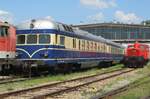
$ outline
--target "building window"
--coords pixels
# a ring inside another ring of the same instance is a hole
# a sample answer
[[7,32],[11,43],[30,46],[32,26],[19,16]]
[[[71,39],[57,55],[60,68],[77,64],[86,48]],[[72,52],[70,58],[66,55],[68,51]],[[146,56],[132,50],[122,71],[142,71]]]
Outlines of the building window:
[[25,35],[18,35],[17,38],[17,44],[25,44]]

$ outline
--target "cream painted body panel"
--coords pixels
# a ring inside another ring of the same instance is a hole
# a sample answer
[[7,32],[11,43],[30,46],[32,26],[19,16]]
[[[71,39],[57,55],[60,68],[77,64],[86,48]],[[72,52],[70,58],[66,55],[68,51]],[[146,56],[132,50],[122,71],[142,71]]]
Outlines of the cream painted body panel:
[[[0,52],[0,58],[11,58],[15,58],[16,53],[14,52],[1,51]],[[9,57],[7,57],[7,56],[8,56]]]

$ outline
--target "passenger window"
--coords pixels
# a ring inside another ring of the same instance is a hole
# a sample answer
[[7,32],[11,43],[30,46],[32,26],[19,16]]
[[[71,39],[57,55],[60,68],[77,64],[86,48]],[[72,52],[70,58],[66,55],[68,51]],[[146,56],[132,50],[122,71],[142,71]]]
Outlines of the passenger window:
[[89,41],[87,41],[87,49],[89,52]]
[[76,48],[76,39],[73,39],[73,48]]
[[56,33],[55,38],[55,43],[58,44],[58,35]]
[[81,48],[81,41],[79,39],[79,51]]
[[65,37],[64,36],[60,36],[60,45],[64,45],[65,43]]
[[98,51],[100,51],[100,46],[98,42]]
[[0,27],[0,36],[3,37],[8,35],[8,27]]
[[93,42],[91,42],[91,50],[93,50]]
[[50,35],[39,35],[39,44],[49,44],[50,42]]
[[28,35],[27,38],[27,44],[37,44],[37,35]]
[[97,43],[95,43],[95,48],[94,48],[96,52],[97,50]]
[[82,50],[85,50],[85,42],[86,41],[82,40]]
[[18,35],[17,38],[17,44],[25,44],[25,35]]

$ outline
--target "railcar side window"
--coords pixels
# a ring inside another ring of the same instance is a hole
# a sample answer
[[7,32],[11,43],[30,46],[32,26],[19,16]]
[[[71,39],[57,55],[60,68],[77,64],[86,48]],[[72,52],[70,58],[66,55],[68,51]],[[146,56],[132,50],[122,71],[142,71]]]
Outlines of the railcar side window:
[[73,39],[73,48],[76,48],[76,39]]
[[0,27],[0,36],[3,37],[8,35],[8,27]]
[[44,43],[49,44],[50,42],[50,35],[39,35],[39,44],[46,44]]
[[94,48],[96,52],[97,50],[97,43],[95,41],[95,45]]
[[55,43],[58,44],[58,35],[56,33],[55,38]]
[[27,44],[37,44],[37,35],[28,35],[27,38]]
[[87,49],[89,52],[89,41],[87,41]]
[[85,50],[85,40],[82,40],[82,50]]
[[79,51],[81,48],[81,41],[79,39]]
[[91,50],[93,50],[93,42],[91,40]]
[[25,35],[18,35],[17,38],[17,44],[25,44]]
[[65,37],[64,36],[60,36],[60,45],[64,45],[65,43]]

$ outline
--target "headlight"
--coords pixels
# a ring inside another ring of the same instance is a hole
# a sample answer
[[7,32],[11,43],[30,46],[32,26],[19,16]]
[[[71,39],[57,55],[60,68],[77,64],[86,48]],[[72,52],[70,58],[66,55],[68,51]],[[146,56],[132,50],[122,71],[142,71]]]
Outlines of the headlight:
[[44,57],[47,58],[48,58],[49,54],[48,56],[48,51],[44,53]]
[[15,57],[18,57],[19,55],[18,51],[17,53],[16,51]]

